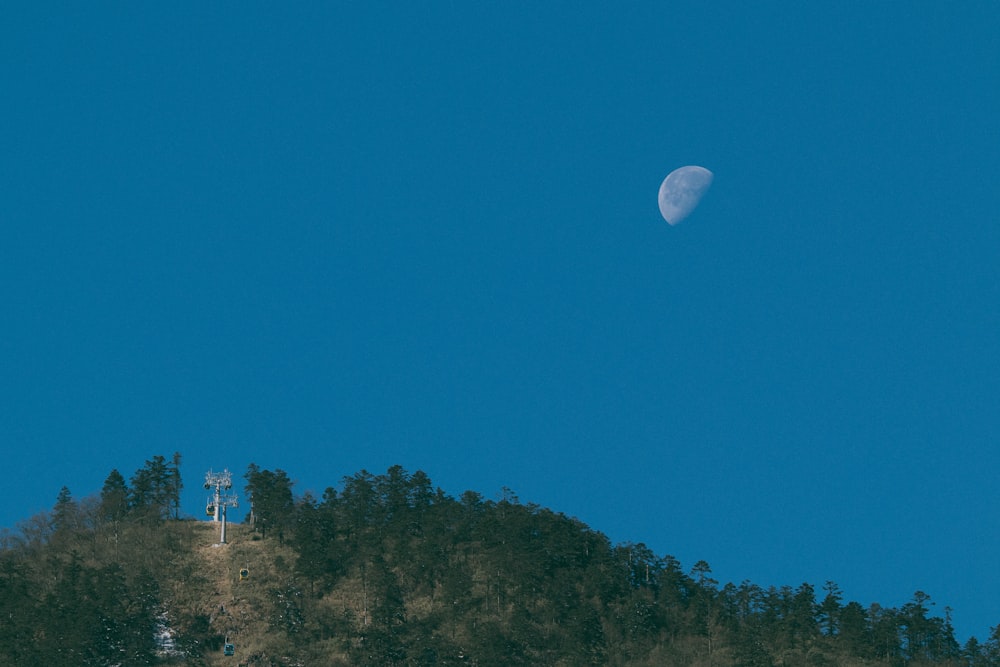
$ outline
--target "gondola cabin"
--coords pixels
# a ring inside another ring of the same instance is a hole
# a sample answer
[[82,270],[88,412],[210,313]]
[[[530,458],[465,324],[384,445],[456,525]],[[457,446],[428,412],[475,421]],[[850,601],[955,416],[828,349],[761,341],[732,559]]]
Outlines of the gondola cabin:
[[224,656],[233,656],[235,653],[235,649],[234,644],[230,643],[224,643]]
[[215,508],[213,504],[208,504],[205,511],[207,516],[214,516],[215,512]]
[[249,578],[249,572],[248,568],[242,568],[239,574],[239,578],[241,581],[246,580]]

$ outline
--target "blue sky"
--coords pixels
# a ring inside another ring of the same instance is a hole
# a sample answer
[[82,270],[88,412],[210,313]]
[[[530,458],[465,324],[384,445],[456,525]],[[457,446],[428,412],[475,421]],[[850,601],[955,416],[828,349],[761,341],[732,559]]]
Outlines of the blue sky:
[[[505,485],[529,501],[578,517],[617,541],[641,541],[689,566],[705,558],[722,582],[748,579],[762,586],[837,581],[848,599],[900,606],[919,588],[952,611],[961,638],[1000,624],[996,477],[1000,423],[1000,135],[1000,6],[994,2],[776,3],[340,3],[277,7],[270,3],[8,7],[0,28],[0,231],[0,432],[7,474],[0,490],[0,526],[50,508],[64,483],[78,498],[97,491],[112,467],[129,476],[154,454],[182,453],[186,512],[201,512],[203,472],[227,467],[241,476],[249,463],[287,470],[299,491],[320,491],[359,469],[418,468],[453,496],[471,488],[495,499]],[[699,164],[715,173],[712,189],[689,219],[672,228],[658,216],[656,191],[669,170]]]

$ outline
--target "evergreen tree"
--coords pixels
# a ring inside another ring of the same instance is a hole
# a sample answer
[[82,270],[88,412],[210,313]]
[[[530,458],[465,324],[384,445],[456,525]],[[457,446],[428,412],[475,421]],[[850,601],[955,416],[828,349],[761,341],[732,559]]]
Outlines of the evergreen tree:
[[861,604],[852,600],[841,608],[839,618],[839,645],[850,655],[862,658],[867,658],[875,655],[874,639],[867,612]]
[[292,492],[293,483],[281,468],[274,471],[263,470],[251,462],[245,475],[246,482],[245,491],[251,502],[254,520],[254,527],[263,537],[273,530],[279,540],[283,542],[285,527],[293,521],[294,500]]
[[174,452],[171,463],[168,469],[169,479],[169,484],[170,502],[172,506],[174,518],[179,520],[180,516],[181,494],[183,486],[180,470],[181,460],[181,456],[180,452]]
[[130,493],[124,478],[117,469],[112,469],[105,481],[100,494],[100,520],[107,522],[113,522],[120,521],[127,513]]
[[62,486],[52,512],[52,540],[68,540],[78,528],[79,514],[79,507],[73,499],[68,487]]
[[987,640],[983,645],[981,654],[986,660],[988,665],[1000,665],[1000,625],[991,628],[990,634]]
[[837,636],[839,629],[839,619],[841,607],[842,595],[840,588],[834,581],[828,581],[823,585],[823,590],[827,593],[819,608],[818,613],[819,621],[823,629],[824,634],[829,637]]
[[170,517],[179,493],[180,485],[179,471],[175,470],[168,464],[163,456],[158,455],[145,462],[145,466],[137,471],[131,479],[130,500],[130,509],[143,519],[157,521]]

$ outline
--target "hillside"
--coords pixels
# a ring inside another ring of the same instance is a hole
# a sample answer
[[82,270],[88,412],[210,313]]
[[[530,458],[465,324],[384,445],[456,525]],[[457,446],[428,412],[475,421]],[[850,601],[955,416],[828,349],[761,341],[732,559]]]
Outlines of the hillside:
[[[169,587],[164,596],[165,610],[169,616],[191,623],[190,619],[207,619],[208,637],[202,656],[205,665],[225,665],[242,664],[268,656],[269,621],[275,614],[273,591],[291,588],[292,578],[287,564],[295,557],[291,550],[274,542],[262,540],[243,525],[229,524],[227,531],[227,544],[219,544],[219,525],[209,522],[185,522],[184,528],[191,531],[194,545],[190,552],[192,567],[187,575],[168,582]],[[227,638],[234,648],[234,657],[224,655],[223,645]]]
[[248,467],[246,493],[253,498],[252,523],[228,526],[228,543],[220,546],[217,523],[176,519],[180,470],[156,457],[128,483],[114,470],[99,495],[76,502],[65,488],[51,512],[24,522],[17,534],[5,534],[0,564],[0,665],[345,665],[608,666],[941,665],[1000,666],[1000,635],[958,646],[949,619],[930,615],[930,597],[919,591],[900,609],[845,601],[835,583],[826,581],[821,596],[809,583],[764,589],[749,582],[719,585],[704,560],[685,571],[674,557],[657,555],[641,544],[611,545],[606,536],[567,516],[520,501],[508,489],[498,502],[469,491],[456,499],[433,487],[426,475],[392,467],[383,476],[360,471],[327,490],[321,499],[295,495],[287,473]]

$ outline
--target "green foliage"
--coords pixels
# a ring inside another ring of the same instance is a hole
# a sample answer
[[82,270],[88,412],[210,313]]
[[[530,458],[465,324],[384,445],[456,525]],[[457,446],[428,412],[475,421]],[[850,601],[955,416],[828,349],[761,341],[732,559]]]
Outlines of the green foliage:
[[249,517],[255,530],[264,536],[270,531],[274,531],[280,539],[284,539],[285,531],[289,524],[293,506],[292,483],[285,472],[279,469],[275,471],[262,470],[255,464],[251,463],[245,476],[246,481],[245,491],[250,499],[252,511]]
[[128,511],[129,492],[124,478],[117,469],[112,469],[105,481],[100,494],[100,520],[104,522],[113,522],[122,520]]
[[131,488],[129,492],[129,509],[138,518],[153,522],[173,516],[177,517],[182,486],[179,467],[180,455],[175,453],[172,463],[168,463],[164,457],[158,455],[145,462],[145,466],[136,472],[131,481]]

